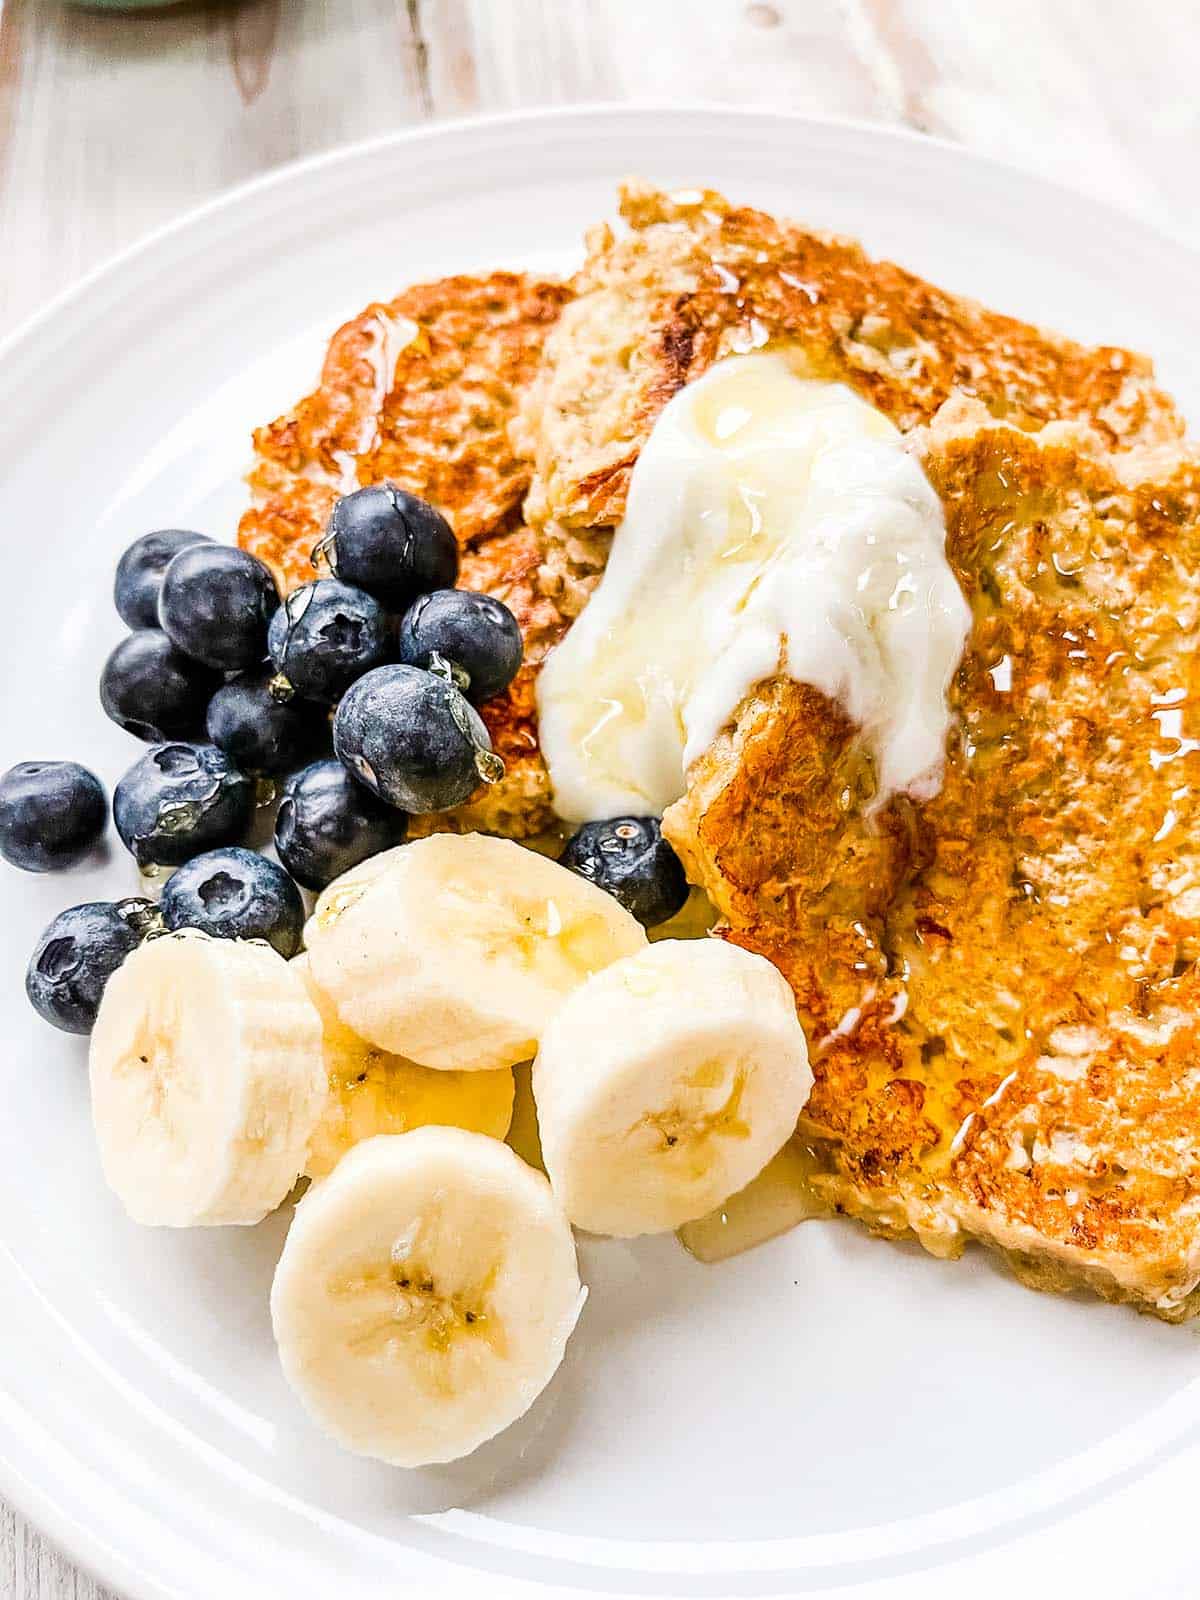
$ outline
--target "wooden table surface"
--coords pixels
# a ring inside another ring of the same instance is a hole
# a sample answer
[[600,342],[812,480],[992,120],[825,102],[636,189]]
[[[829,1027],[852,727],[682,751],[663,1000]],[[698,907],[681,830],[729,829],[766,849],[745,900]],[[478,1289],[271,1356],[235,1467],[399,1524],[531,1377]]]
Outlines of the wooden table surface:
[[[109,253],[222,189],[296,157],[423,119],[580,100],[702,98],[903,124],[1004,156],[1135,209],[1200,242],[1197,172],[1200,168],[1200,24],[1194,0],[209,0],[134,16],[70,9],[52,0],[0,0],[0,333]],[[18,1600],[96,1600],[105,1593],[0,1505],[0,1595]]]

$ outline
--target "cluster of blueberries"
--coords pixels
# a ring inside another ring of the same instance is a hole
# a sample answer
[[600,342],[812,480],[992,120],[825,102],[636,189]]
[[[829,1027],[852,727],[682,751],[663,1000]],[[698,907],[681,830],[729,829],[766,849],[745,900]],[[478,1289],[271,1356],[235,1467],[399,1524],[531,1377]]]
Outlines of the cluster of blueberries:
[[[391,484],[357,490],[337,501],[319,549],[331,572],[280,600],[270,569],[247,552],[182,529],[151,532],[133,543],[118,563],[113,597],[130,632],[111,653],[101,674],[100,703],[114,722],[151,746],[116,785],[111,812],[122,842],[141,868],[172,867],[158,907],[142,897],[74,906],[53,920],[34,950],[25,981],[30,1001],[45,1020],[72,1033],[90,1032],[106,981],[149,930],[196,927],[216,936],[266,939],[287,958],[299,951],[305,909],[296,883],[313,890],[406,837],[409,815],[449,810],[504,773],[476,707],[508,687],[522,663],[521,629],[508,607],[487,594],[457,589],[459,553],[451,527],[431,505]],[[108,801],[98,778],[74,761],[22,762],[0,777],[0,855],[23,870],[46,871],[69,867],[91,851],[107,825]],[[584,826],[568,842],[561,862],[612,893],[648,926],[674,915],[688,895],[684,873],[654,818],[622,818]],[[281,866],[238,843],[252,824],[259,780],[286,777],[273,835]]]

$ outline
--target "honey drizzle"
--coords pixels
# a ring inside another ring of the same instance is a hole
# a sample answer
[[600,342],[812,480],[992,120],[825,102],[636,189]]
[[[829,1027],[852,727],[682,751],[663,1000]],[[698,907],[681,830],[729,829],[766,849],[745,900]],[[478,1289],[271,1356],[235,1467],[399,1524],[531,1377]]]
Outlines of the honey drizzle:
[[712,1212],[677,1229],[677,1236],[686,1250],[698,1260],[711,1265],[744,1252],[781,1235],[802,1222],[832,1214],[829,1204],[823,1199],[812,1181],[822,1165],[817,1154],[797,1137],[790,1140],[752,1182]]

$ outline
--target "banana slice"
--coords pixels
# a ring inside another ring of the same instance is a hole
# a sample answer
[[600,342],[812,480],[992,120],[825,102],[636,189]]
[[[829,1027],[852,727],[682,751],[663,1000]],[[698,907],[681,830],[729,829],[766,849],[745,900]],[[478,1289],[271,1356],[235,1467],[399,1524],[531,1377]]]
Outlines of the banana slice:
[[788,984],[770,962],[721,940],[661,941],[595,975],[566,1001],[545,1031],[532,1075],[545,1168],[571,1222],[592,1232],[621,1236],[667,1231],[703,1215],[752,1180],[791,1135],[812,1085],[806,1043]]
[[434,1069],[471,1071],[507,1067],[532,1056],[545,1025],[564,997],[594,972],[647,944],[644,930],[611,896],[558,864],[506,840],[484,836],[442,834],[399,846],[385,870],[351,884],[340,900],[328,890],[326,918],[310,948],[312,975],[346,1025],[376,1046]]
[[313,1418],[348,1450],[409,1468],[457,1459],[501,1431],[526,1411],[557,1370],[586,1296],[578,1277],[573,1237],[546,1180],[495,1139],[457,1129],[428,1126],[400,1136],[379,1136],[357,1146],[299,1204],[274,1278],[271,1300],[273,1326],[285,1375]]
[[325,1110],[310,1140],[306,1171],[313,1180],[327,1175],[351,1146],[377,1134],[399,1134],[429,1124],[459,1127],[504,1140],[513,1117],[514,1081],[511,1068],[480,1072],[438,1072],[382,1051],[347,1029],[312,979],[308,955],[300,955],[290,963],[299,974],[321,1019],[323,1056],[330,1090]]
[[266,943],[220,940],[190,931],[149,941],[130,954],[106,987],[89,1048],[92,1110],[105,1177],[135,1222],[165,1226],[257,1223],[285,1199],[304,1167],[307,1145],[326,1100],[320,1021],[298,974]]
[[342,912],[359,900],[371,882],[390,871],[408,845],[400,845],[366,859],[340,876],[321,891],[314,904],[313,912],[306,922],[303,932],[305,948],[310,949],[323,933],[332,927]]

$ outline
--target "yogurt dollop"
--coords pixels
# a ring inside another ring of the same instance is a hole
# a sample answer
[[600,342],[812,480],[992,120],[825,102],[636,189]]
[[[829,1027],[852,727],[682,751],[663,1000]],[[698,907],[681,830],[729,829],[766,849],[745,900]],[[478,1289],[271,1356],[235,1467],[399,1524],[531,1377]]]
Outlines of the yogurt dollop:
[[900,791],[928,799],[940,786],[950,716],[946,695],[970,628],[970,612],[947,560],[940,500],[889,419],[843,384],[802,378],[780,353],[764,352],[724,359],[673,398],[658,419],[633,471],[625,518],[617,529],[605,574],[578,620],[542,668],[538,686],[540,735],[560,815],[577,822],[625,814],[659,814],[684,793],[687,767],[708,748],[755,685],[781,673],[819,688],[859,725],[876,765],[877,803]]

